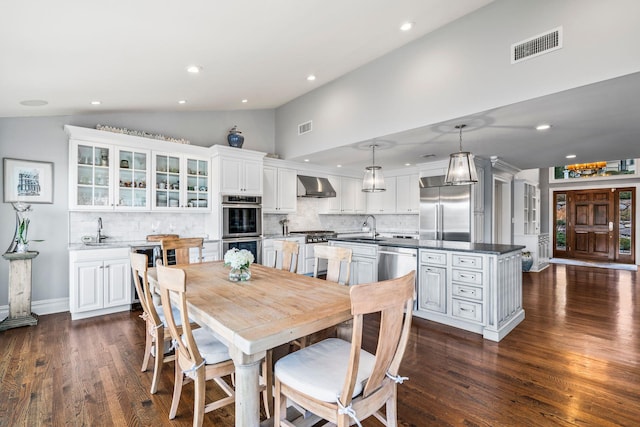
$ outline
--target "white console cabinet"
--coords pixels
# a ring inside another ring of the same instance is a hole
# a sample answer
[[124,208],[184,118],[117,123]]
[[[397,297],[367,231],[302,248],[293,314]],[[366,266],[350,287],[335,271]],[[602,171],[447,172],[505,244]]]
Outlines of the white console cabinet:
[[72,320],[129,310],[132,300],[131,272],[129,254],[131,249],[127,248],[84,250],[72,250],[69,255],[70,299],[70,309]]

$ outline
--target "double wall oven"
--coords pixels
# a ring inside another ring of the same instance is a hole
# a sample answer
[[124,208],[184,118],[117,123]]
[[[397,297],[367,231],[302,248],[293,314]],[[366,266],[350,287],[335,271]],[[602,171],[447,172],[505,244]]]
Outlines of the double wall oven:
[[256,263],[261,263],[262,253],[262,212],[261,197],[255,196],[225,195],[222,199],[222,246],[223,254],[231,248],[246,249],[253,253]]

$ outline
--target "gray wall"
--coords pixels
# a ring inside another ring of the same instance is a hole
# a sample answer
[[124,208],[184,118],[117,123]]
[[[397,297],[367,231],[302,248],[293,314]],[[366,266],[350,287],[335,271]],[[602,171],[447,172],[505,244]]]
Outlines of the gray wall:
[[[54,162],[54,204],[36,204],[32,205],[31,224],[28,237],[32,239],[45,239],[40,243],[32,243],[31,248],[39,251],[40,255],[33,260],[33,286],[32,301],[38,301],[68,297],[68,258],[67,247],[68,235],[68,138],[62,127],[66,124],[94,128],[96,124],[115,126],[161,134],[172,137],[189,139],[193,145],[210,146],[216,143],[226,144],[226,134],[233,125],[237,125],[245,137],[244,148],[265,152],[275,152],[274,110],[256,110],[250,111],[215,112],[129,113],[22,118],[0,118],[0,157]],[[8,203],[1,203],[0,211],[0,251],[4,252],[8,248],[14,232],[15,218],[12,206]],[[8,281],[9,261],[0,260],[0,307],[8,304]]]
[[[619,41],[640,40],[640,3],[636,0],[498,0],[483,8],[284,105],[276,110],[276,130],[279,154],[287,159],[424,126],[639,71],[640,55],[629,54],[628,44]],[[564,27],[564,48],[514,65],[510,65],[509,52],[511,44],[558,27]],[[297,136],[297,125],[313,119],[313,132]]]

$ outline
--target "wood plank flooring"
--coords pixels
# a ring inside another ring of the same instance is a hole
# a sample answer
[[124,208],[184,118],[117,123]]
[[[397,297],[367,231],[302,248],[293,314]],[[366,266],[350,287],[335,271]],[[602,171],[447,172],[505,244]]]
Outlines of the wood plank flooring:
[[[399,423],[405,426],[640,426],[640,300],[637,272],[559,265],[553,265],[543,272],[524,274],[524,295],[525,321],[499,343],[484,340],[481,336],[415,318],[411,340],[400,372],[411,378],[399,387]],[[138,318],[138,311],[72,322],[68,313],[41,316],[39,325],[0,332],[0,426],[192,426],[193,387],[186,385],[176,420],[168,421],[173,377],[172,365],[165,366],[157,395],[149,394],[151,371],[140,372],[144,342],[144,322]],[[233,405],[205,415],[205,425],[234,426]],[[375,319],[368,319],[366,347],[374,346]],[[379,422],[372,418],[362,423],[366,427],[380,426]],[[218,393],[212,386],[208,388],[209,395]]]

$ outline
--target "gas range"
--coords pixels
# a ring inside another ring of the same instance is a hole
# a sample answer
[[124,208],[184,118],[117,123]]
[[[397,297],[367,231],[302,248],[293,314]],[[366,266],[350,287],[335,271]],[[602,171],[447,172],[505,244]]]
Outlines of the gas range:
[[323,243],[327,242],[331,238],[337,237],[337,233],[333,231],[323,230],[311,230],[309,231],[293,231],[289,233],[295,235],[305,235],[305,243]]

